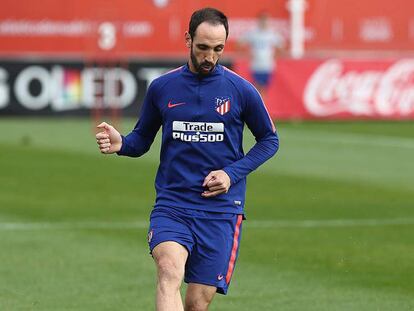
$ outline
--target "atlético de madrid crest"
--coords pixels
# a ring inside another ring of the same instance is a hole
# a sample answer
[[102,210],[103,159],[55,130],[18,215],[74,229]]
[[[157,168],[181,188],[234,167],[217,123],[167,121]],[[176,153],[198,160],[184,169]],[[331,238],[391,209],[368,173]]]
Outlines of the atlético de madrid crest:
[[230,111],[231,104],[230,102],[230,98],[226,97],[216,97],[215,100],[216,101],[215,110],[221,115],[223,115]]

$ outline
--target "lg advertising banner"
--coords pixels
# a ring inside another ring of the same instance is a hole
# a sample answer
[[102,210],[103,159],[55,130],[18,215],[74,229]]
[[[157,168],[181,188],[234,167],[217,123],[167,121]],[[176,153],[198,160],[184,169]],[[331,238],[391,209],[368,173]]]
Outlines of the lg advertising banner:
[[[277,65],[277,71],[267,93],[266,104],[272,117],[278,119],[392,119],[396,120],[407,119],[414,119],[414,58],[394,60],[359,60],[337,59],[313,60],[280,60]],[[244,63],[239,63],[234,68],[247,77],[249,74]]]
[[108,111],[115,110],[122,111],[123,114],[137,116],[148,86],[153,79],[170,70],[182,64],[171,62],[147,62],[143,63],[137,62],[123,63],[89,62],[91,63],[60,61],[1,61],[0,66],[0,115],[89,115],[92,110]]

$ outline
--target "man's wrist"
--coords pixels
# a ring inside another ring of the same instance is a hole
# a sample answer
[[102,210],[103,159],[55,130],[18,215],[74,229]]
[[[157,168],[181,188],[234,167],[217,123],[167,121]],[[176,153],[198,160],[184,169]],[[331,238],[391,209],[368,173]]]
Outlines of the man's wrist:
[[223,168],[222,171],[224,171],[227,175],[228,176],[230,181],[230,185],[234,184],[233,183],[233,178],[235,177],[233,177],[230,169],[228,168]]
[[115,149],[119,149],[116,152],[117,155],[121,155],[123,154],[122,152],[122,148],[124,145],[124,137],[123,135],[119,135],[122,137],[120,137],[121,139],[119,143],[117,144],[118,146],[119,147]]

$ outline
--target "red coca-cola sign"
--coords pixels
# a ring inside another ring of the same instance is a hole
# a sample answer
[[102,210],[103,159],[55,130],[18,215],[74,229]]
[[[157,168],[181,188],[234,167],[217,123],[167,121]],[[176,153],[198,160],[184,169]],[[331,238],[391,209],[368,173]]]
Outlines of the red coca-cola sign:
[[384,70],[347,70],[343,61],[339,60],[329,60],[319,65],[309,78],[304,89],[303,98],[304,107],[311,115],[325,117],[346,113],[356,116],[379,117],[392,117],[396,116],[407,117],[414,114],[414,59],[404,59],[396,62]]
[[394,60],[354,60],[338,59],[316,60],[279,60],[277,68],[277,72],[267,95],[266,102],[272,116],[281,119],[304,118],[345,119],[414,119],[414,58]]

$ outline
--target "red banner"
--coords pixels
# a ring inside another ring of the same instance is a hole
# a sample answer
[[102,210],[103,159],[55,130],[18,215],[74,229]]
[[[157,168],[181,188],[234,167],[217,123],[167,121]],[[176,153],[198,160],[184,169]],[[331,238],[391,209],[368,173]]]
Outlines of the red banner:
[[33,54],[73,56],[83,56],[87,55],[107,57],[159,57],[187,56],[188,52],[185,47],[184,34],[188,29],[188,23],[192,12],[202,7],[211,6],[222,10],[229,16],[230,30],[229,44],[226,49],[231,51],[237,38],[242,34],[256,25],[256,15],[264,9],[272,15],[272,25],[287,38],[288,34],[288,12],[285,8],[285,0],[261,0],[259,4],[255,2],[247,2],[242,5],[237,1],[225,0],[120,0],[116,1],[82,0],[63,1],[59,0],[45,0],[31,1],[7,1],[3,3],[0,12],[0,55]]
[[[337,59],[315,60],[280,60],[273,80],[265,100],[271,116],[277,119],[414,119],[414,58],[395,60],[355,60]],[[241,74],[249,77],[246,62],[237,63],[236,69]]]
[[414,1],[410,0],[357,0],[333,1],[307,0],[308,4],[308,9],[306,13],[305,21],[311,32],[311,37],[306,46],[307,50],[367,50],[384,51],[388,50],[397,51],[412,51],[414,48],[414,20],[413,16],[414,6]]
[[[226,47],[226,55],[230,56],[235,47],[234,43],[239,36],[255,26],[257,14],[264,10],[271,14],[271,27],[289,40],[289,12],[286,7],[289,0],[234,1],[230,0],[122,0],[115,1],[83,0],[64,1],[60,0],[21,0],[19,1],[3,1],[0,13],[0,55],[32,54],[69,56],[78,56],[93,55],[118,57],[122,56],[133,57],[137,56],[166,57],[188,55],[184,43],[184,33],[187,29],[190,16],[193,11],[205,6],[213,6],[222,10],[229,16],[230,30],[229,43]],[[305,27],[306,51],[337,50],[373,50],[410,52],[414,50],[414,0],[363,0],[331,1],[307,0],[307,9],[305,13]]]

